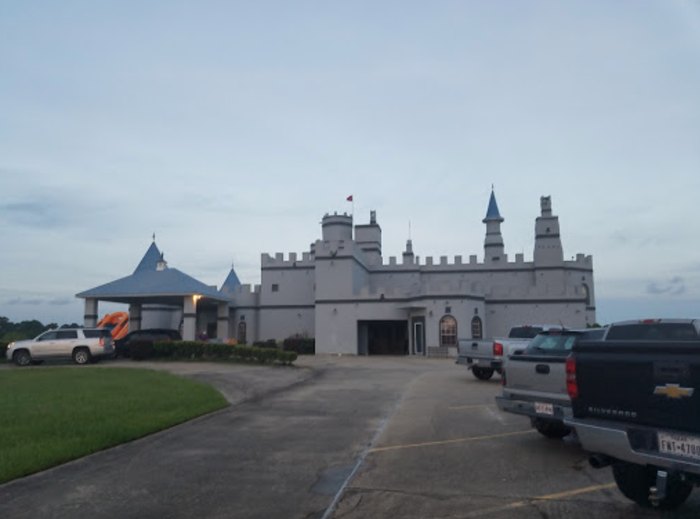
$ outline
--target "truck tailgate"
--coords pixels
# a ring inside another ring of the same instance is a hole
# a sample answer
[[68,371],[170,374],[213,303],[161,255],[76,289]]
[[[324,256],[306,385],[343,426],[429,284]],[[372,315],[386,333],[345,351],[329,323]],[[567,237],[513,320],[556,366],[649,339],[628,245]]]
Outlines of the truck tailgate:
[[685,431],[700,432],[700,342],[669,342],[664,344],[639,342],[606,341],[602,342],[580,342],[573,347],[579,396],[573,402],[574,416],[623,421],[632,424],[654,426]]
[[516,355],[509,358],[506,371],[506,385],[504,389],[506,393],[510,392],[522,395],[527,395],[537,398],[550,398],[554,400],[568,400],[566,386],[565,361],[564,357],[522,355]]

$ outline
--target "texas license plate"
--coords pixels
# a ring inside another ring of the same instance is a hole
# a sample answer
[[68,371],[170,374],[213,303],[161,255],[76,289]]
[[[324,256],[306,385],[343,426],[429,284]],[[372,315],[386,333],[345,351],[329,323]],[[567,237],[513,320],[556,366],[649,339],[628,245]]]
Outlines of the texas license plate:
[[535,405],[535,412],[538,414],[547,415],[552,416],[554,413],[553,404],[547,403],[535,402],[534,407]]
[[658,438],[659,452],[669,454],[700,460],[700,437],[678,434],[674,434],[663,432],[658,432]]

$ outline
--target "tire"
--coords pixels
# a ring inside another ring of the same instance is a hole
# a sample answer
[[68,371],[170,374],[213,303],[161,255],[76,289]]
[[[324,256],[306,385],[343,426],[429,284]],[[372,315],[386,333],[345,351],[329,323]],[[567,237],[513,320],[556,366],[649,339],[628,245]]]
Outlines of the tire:
[[90,351],[86,348],[78,348],[74,350],[72,357],[73,361],[77,364],[82,365],[89,363],[91,360],[91,356]]
[[471,368],[475,377],[480,380],[489,380],[493,376],[494,372],[494,368],[484,368],[475,366]]
[[13,353],[13,360],[16,365],[22,367],[28,366],[32,363],[32,359],[30,353],[26,350],[20,350]]
[[531,421],[533,427],[541,434],[547,438],[552,439],[560,439],[571,433],[571,428],[570,428],[559,421],[539,418],[533,418]]
[[[618,488],[623,495],[643,507],[654,507],[649,498],[650,488],[656,484],[656,467],[644,466],[623,462],[617,462],[612,465],[613,475]],[[658,509],[673,509],[685,502],[693,489],[693,485],[680,479],[677,475],[669,474],[667,484],[666,497],[658,503]]]

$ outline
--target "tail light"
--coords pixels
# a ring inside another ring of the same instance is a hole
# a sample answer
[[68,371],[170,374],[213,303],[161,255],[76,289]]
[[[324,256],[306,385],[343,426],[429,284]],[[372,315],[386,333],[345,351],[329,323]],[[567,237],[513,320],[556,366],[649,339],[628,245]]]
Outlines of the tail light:
[[576,364],[574,356],[570,355],[566,360],[566,382],[567,390],[568,394],[571,399],[575,399],[579,397],[579,392],[577,383],[576,370]]
[[496,356],[503,356],[503,344],[499,342],[494,342],[493,345],[493,355]]
[[502,367],[501,374],[501,385],[505,387],[507,385],[506,380],[506,370],[503,368]]
[[104,337],[100,336],[102,337],[99,337],[99,346],[103,348],[104,348],[105,344],[104,343]]

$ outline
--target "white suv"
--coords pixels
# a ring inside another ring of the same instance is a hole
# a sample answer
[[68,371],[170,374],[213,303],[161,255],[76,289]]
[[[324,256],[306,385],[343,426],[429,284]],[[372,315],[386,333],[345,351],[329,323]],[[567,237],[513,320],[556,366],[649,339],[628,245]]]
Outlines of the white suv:
[[63,328],[46,331],[33,339],[13,342],[8,345],[6,355],[7,359],[12,361],[20,367],[50,359],[72,358],[76,364],[85,364],[104,356],[111,356],[113,352],[112,338],[109,330],[100,328]]

